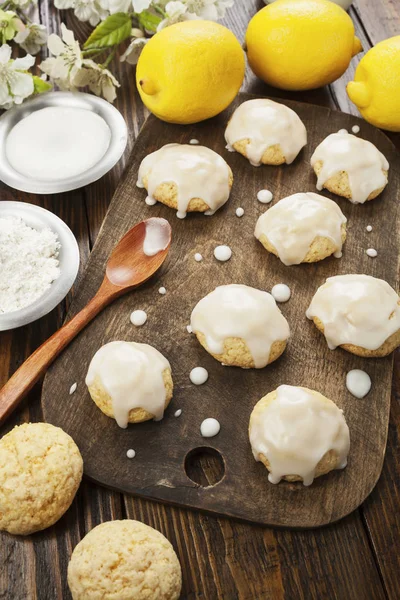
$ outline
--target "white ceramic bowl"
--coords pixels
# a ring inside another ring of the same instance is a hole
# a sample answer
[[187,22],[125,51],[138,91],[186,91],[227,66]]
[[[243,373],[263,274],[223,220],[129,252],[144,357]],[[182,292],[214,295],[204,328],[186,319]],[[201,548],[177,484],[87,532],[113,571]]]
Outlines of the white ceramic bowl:
[[[89,94],[78,92],[48,92],[11,109],[5,112],[0,118],[0,180],[13,188],[26,192],[41,194],[50,194],[64,192],[82,187],[96,181],[109,171],[120,159],[127,145],[128,134],[125,120],[117,109],[105,100]],[[87,109],[94,112],[104,119],[111,131],[111,138],[109,146],[103,157],[91,168],[77,176],[56,180],[46,180],[34,179],[23,175],[14,169],[8,161],[6,153],[6,141],[10,131],[19,121],[34,112],[50,106]]]
[[0,314],[0,331],[12,329],[28,324],[44,316],[56,307],[65,297],[71,288],[78,274],[80,254],[75,236],[66,224],[58,217],[49,211],[34,205],[22,202],[0,201],[0,217],[11,216],[20,217],[29,226],[35,229],[40,230],[47,227],[57,234],[61,247],[59,252],[60,276],[52,283],[50,288],[38,299],[31,305],[16,311]]

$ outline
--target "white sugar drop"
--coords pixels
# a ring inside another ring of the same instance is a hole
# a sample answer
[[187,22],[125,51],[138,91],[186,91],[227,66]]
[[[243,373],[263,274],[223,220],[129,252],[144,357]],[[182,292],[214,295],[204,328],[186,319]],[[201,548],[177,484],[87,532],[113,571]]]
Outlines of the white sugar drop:
[[371,232],[373,228],[371,227],[373,226],[369,225],[366,227],[366,231],[369,232]]
[[164,287],[160,287],[158,291],[160,295],[165,295],[166,293],[166,288]]
[[186,328],[188,333],[192,333],[193,331],[191,325],[187,325]]
[[277,284],[272,287],[271,293],[274,299],[278,302],[286,302],[290,299],[291,295],[291,291],[289,287],[285,284]]
[[262,203],[266,204],[271,202],[273,198],[273,195],[271,191],[265,189],[261,189],[257,194],[257,200]]
[[153,198],[152,198],[149,196],[147,196],[145,200],[145,203],[149,206],[153,206],[158,202]]
[[217,246],[214,250],[214,257],[218,260],[222,262],[226,262],[230,259],[232,255],[232,251],[230,247],[226,245],[219,245],[221,246]]
[[195,145],[199,144],[199,140],[195,139],[191,139],[189,143],[193,145]]
[[185,219],[186,217],[186,212],[182,212],[178,211],[177,210],[176,217],[180,219]]
[[136,454],[135,450],[131,449],[128,449],[128,450],[126,454],[129,459],[130,459],[134,458]]
[[345,129],[341,129],[337,132],[339,133],[342,134],[346,134],[349,132]]
[[238,207],[235,212],[237,217],[241,218],[244,214],[244,209],[242,207]]
[[201,262],[203,260],[203,256],[199,253],[195,253],[194,258],[196,262]]
[[208,372],[205,368],[201,367],[196,367],[191,370],[189,377],[191,382],[196,385],[201,385],[205,383],[208,379]]
[[205,437],[212,437],[216,436],[219,432],[221,427],[220,428],[220,423],[214,418],[207,418],[201,423],[200,430],[202,436]]
[[359,369],[355,369],[348,372],[346,376],[346,386],[349,392],[354,396],[358,398],[362,398],[366,396],[369,392],[372,384],[370,376],[365,372]]
[[356,125],[352,126],[352,131],[355,135],[356,134],[360,132],[360,126]]
[[131,313],[130,318],[131,323],[136,326],[141,326],[145,324],[147,320],[147,314],[145,311],[141,310],[136,310]]
[[76,382],[72,384],[69,391],[69,395],[71,395],[76,391],[77,387],[77,383]]
[[179,409],[175,411],[174,416],[175,417],[180,417],[182,413],[182,409]]
[[377,250],[373,248],[370,248],[366,250],[366,254],[370,257],[375,258],[378,254]]

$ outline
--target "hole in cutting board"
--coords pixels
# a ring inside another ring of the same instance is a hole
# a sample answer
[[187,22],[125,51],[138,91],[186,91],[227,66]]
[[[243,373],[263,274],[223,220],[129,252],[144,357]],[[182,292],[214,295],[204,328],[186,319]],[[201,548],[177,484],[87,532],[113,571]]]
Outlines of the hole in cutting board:
[[223,479],[225,472],[225,462],[220,452],[210,447],[199,447],[189,451],[185,458],[184,468],[187,476],[195,483],[202,487],[210,487],[215,485]]

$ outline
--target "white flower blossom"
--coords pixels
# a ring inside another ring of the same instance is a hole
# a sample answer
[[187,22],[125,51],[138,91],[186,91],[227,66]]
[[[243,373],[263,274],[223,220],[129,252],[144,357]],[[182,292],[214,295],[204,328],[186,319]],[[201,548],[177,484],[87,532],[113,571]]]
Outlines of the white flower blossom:
[[234,0],[185,0],[185,4],[187,5],[188,12],[196,14],[201,19],[216,21],[223,18],[225,15],[226,10],[234,5]]
[[27,53],[34,55],[38,53],[43,45],[45,45],[48,37],[46,27],[39,24],[34,23],[26,25],[23,31],[17,33],[14,39],[14,41],[20,45]]
[[91,59],[85,59],[82,64],[82,68],[76,75],[74,79],[74,84],[78,87],[88,86],[90,90],[98,96],[104,97],[108,102],[112,103],[116,97],[116,88],[121,86],[117,80],[109,70],[99,65]]
[[74,9],[75,16],[82,22],[89,22],[91,26],[96,26],[100,21],[105,19],[110,14],[108,0],[54,0],[55,7],[61,10],[70,9]]
[[110,14],[116,14],[114,13],[122,12],[127,13],[132,7],[132,0],[109,0],[108,5],[109,3],[109,10]]
[[133,9],[135,13],[139,14],[145,10],[147,10],[150,6],[152,4],[152,0],[132,0]]
[[185,21],[191,19],[197,19],[197,16],[188,12],[187,7],[183,2],[178,0],[170,1],[166,4],[165,9],[166,16],[159,24],[157,28],[157,32],[164,28],[179,22]]
[[24,99],[32,95],[34,91],[34,86],[32,74],[27,72],[35,63],[34,57],[28,54],[24,57],[13,60],[11,58],[11,47],[7,44],[3,44],[0,48],[0,107],[8,109],[14,104],[21,104]]
[[38,2],[38,0],[13,0],[13,4],[21,9],[25,10],[26,9],[32,5],[35,6],[37,6]]
[[61,89],[68,90],[75,89],[74,80],[76,75],[82,67],[82,57],[79,42],[75,40],[73,32],[68,30],[63,23],[61,26],[62,39],[54,33],[49,36],[47,44],[50,51],[54,56],[47,59],[40,64],[40,69],[50,77]]
[[124,54],[120,57],[121,63],[125,61],[133,65],[137,64],[140,55],[143,48],[148,41],[149,40],[143,37],[140,37],[132,40]]

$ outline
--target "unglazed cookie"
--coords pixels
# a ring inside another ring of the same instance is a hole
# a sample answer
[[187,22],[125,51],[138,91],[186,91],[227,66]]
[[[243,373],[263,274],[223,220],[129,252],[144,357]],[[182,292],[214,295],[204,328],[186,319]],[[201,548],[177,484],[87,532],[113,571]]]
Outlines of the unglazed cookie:
[[201,345],[217,360],[225,365],[247,368],[262,368],[277,359],[284,351],[290,334],[289,325],[277,306],[273,297],[269,293],[244,285],[232,284],[218,287],[212,292],[199,301],[191,313],[191,327]]
[[188,212],[201,212],[211,216],[228,200],[233,181],[232,171],[224,159],[214,151],[204,146],[193,145],[169,144],[143,158],[139,169],[137,186],[147,190],[150,201],[158,201],[177,210],[178,218],[184,218]]
[[324,284],[318,288],[306,313],[307,317],[313,321],[318,329],[324,334],[329,348],[334,349],[339,346],[351,353],[364,357],[382,357],[389,354],[400,345],[400,297],[386,281],[362,274],[349,274],[328,278]]
[[49,527],[59,520],[72,503],[82,478],[83,464],[79,450],[72,438],[61,429],[46,423],[31,423],[17,426],[0,440],[0,529],[19,535],[27,535]]
[[249,429],[249,438],[255,460],[262,462],[269,472],[268,479],[271,483],[277,484],[283,479],[290,481],[301,481],[307,486],[313,483],[314,478],[325,474],[335,469],[342,469],[346,466],[350,443],[349,430],[342,412],[336,404],[318,392],[302,387],[283,385],[263,397],[255,406],[250,418]]
[[338,195],[346,198],[357,204],[376,198],[383,190],[387,184],[389,164],[384,155],[370,142],[346,132],[339,132],[330,135],[321,142],[314,152],[311,158],[311,165],[317,175],[317,190],[324,188]]
[[128,423],[137,423],[151,419],[160,420],[173,395],[173,386],[171,370],[169,362],[160,352],[150,345],[132,342],[115,341],[104,345],[96,352],[89,366],[86,381],[92,399],[104,414],[115,419],[118,425],[123,428],[127,427]]
[[333,254],[339,258],[342,254],[342,245],[346,237],[346,218],[336,203],[320,195],[310,192],[293,194],[281,200],[259,217],[255,230],[255,236],[262,244],[266,250],[278,256],[285,265],[316,262],[321,260]]
[[73,600],[179,600],[182,582],[180,563],[170,542],[158,531],[138,521],[132,520],[118,520],[103,523],[91,530],[74,549],[68,568],[68,583]]
[[235,150],[247,158],[254,167],[262,164],[273,165],[291,164],[307,142],[307,133],[304,125],[296,113],[285,105],[266,99],[254,99],[242,103],[234,112],[225,131],[225,139],[227,143],[227,148],[231,151]]

